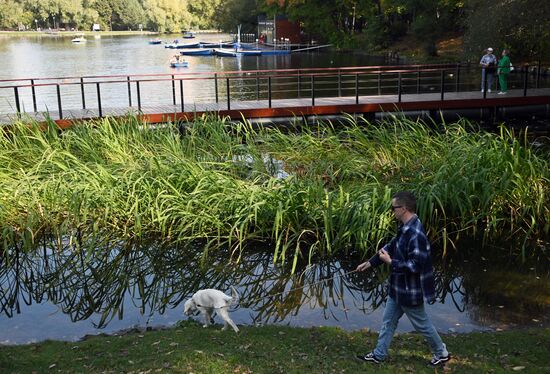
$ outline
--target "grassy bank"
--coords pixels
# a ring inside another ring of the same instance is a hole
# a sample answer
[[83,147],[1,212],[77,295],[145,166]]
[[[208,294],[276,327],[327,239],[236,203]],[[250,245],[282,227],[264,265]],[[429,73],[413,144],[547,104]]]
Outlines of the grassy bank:
[[[230,373],[303,374],[308,373],[355,373],[359,372],[386,373],[433,373],[434,369],[427,367],[426,362],[430,358],[428,346],[418,334],[399,334],[393,342],[389,360],[379,366],[359,362],[354,359],[355,354],[365,353],[375,344],[376,334],[364,331],[346,332],[336,328],[313,328],[307,329],[271,326],[257,327],[243,327],[238,335],[231,331],[220,331],[218,326],[205,329],[193,322],[184,322],[179,326],[171,329],[158,331],[134,332],[117,336],[97,336],[78,342],[58,342],[50,341],[37,344],[17,346],[0,346],[0,373],[29,373],[34,372],[81,373],[119,372],[152,373],[159,372],[223,374]],[[435,372],[472,373],[502,373],[516,371],[527,373],[550,373],[550,329],[545,329],[449,335],[443,337],[454,358],[444,368]]]

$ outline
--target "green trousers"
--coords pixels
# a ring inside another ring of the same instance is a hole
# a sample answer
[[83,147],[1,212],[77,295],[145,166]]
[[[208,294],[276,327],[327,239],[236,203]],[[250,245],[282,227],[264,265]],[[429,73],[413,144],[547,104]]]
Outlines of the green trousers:
[[499,79],[500,91],[503,92],[507,92],[508,87],[507,86],[507,82],[508,74],[501,73],[498,75]]

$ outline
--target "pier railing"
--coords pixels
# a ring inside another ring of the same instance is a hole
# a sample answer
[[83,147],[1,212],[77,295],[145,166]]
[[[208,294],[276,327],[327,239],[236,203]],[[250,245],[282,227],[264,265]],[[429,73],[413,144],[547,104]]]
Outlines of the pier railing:
[[[96,116],[103,117],[107,110],[117,108],[121,111],[132,109],[141,111],[145,108],[173,105],[173,111],[193,111],[198,103],[215,103],[217,108],[230,110],[236,101],[262,101],[265,107],[271,108],[273,100],[284,99],[308,98],[311,106],[316,106],[316,99],[332,97],[354,97],[357,105],[363,96],[396,95],[398,103],[402,101],[404,95],[430,93],[438,93],[441,100],[445,100],[451,92],[478,91],[481,98],[487,98],[487,92],[480,93],[481,75],[478,66],[459,63],[453,64],[374,66],[326,68],[232,71],[222,72],[189,72],[176,71],[172,74],[147,74],[80,76],[12,79],[0,80],[0,114],[18,116],[24,113],[46,113],[54,119],[74,118],[74,110],[93,110]],[[550,86],[549,78],[540,73],[542,64],[538,63],[535,75],[533,65],[518,66],[509,76],[509,88],[522,90],[524,97],[533,94],[531,89]]]

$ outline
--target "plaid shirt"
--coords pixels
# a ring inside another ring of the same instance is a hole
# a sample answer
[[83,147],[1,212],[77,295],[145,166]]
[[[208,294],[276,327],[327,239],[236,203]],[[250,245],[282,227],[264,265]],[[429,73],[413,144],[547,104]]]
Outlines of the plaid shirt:
[[[430,303],[435,302],[435,292],[433,268],[430,253],[430,245],[421,222],[416,215],[409,222],[399,226],[397,235],[387,244],[383,247],[389,254],[391,258],[391,271],[389,283],[389,296],[393,298],[398,304],[405,306],[410,306],[421,305],[424,297]],[[377,254],[369,260],[371,266],[376,267],[383,263]]]

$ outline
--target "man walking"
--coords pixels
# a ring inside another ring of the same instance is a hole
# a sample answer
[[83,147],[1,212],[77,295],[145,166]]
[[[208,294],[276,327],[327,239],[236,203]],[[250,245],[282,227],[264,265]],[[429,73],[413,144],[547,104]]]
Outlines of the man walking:
[[391,208],[395,217],[400,223],[397,235],[369,260],[357,266],[357,271],[363,271],[371,267],[376,267],[383,263],[390,265],[391,271],[389,283],[389,294],[383,316],[383,324],[379,334],[377,345],[373,351],[356,357],[365,362],[379,363],[385,360],[396,328],[402,315],[406,314],[415,329],[425,337],[431,348],[434,358],[428,363],[432,366],[439,366],[450,360],[450,355],[425,310],[424,303],[424,298],[430,303],[435,302],[435,293],[433,269],[430,252],[430,245],[421,222],[416,214],[416,200],[413,194],[407,190],[394,194],[391,201]]

